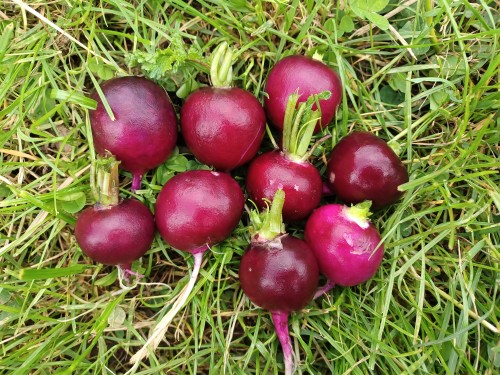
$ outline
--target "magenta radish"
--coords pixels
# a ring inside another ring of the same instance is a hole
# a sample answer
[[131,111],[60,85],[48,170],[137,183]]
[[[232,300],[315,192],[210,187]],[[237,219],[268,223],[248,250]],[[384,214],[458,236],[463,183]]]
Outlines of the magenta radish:
[[161,164],[169,157],[175,146],[177,138],[177,121],[175,111],[167,93],[157,84],[145,78],[130,76],[110,79],[102,84],[101,88],[115,118],[111,119],[96,91],[91,95],[97,102],[97,109],[90,112],[90,120],[95,148],[99,154],[103,155],[108,152],[114,155],[121,163],[120,167],[133,174],[132,191],[140,189],[142,175],[147,171]]
[[271,209],[260,215],[252,210],[251,217],[254,230],[250,244],[240,261],[239,275],[241,287],[247,297],[256,305],[270,311],[278,338],[283,349],[286,375],[293,374],[295,366],[288,327],[288,317],[291,312],[301,310],[312,300],[318,285],[319,274],[318,265],[313,253],[305,241],[285,233],[281,213],[285,199],[285,192],[279,189],[274,196]]
[[[295,109],[299,96],[293,93],[289,99],[282,137],[283,151],[276,150],[265,153],[255,158],[249,166],[246,179],[246,187],[250,198],[254,201],[258,208],[263,209],[267,206],[267,201],[271,201],[277,189],[284,189],[287,198],[283,208],[283,218],[285,222],[297,221],[305,218],[319,205],[322,195],[323,186],[321,177],[319,172],[308,160],[313,150],[308,150],[315,126],[319,117],[319,112],[311,110],[315,97],[311,97],[306,103],[301,103],[296,111]],[[326,97],[328,93],[323,93],[321,97]]]
[[265,112],[257,99],[248,91],[234,87],[230,87],[232,78],[232,70],[231,66],[232,52],[224,42],[215,52],[212,62],[211,77],[213,87],[203,87],[190,94],[182,107],[180,116],[181,132],[188,147],[196,158],[201,162],[227,172],[250,161],[257,153],[264,135],[266,122]]
[[229,174],[205,170],[193,170],[177,174],[164,185],[158,197],[155,208],[155,215],[157,227],[164,240],[174,248],[191,253],[194,258],[194,267],[188,283],[176,300],[169,311],[155,327],[146,343],[131,359],[130,363],[137,363],[157,348],[166,333],[169,324],[186,301],[193,288],[201,267],[203,254],[210,246],[227,238],[238,224],[243,212],[244,204],[243,192],[237,182]]
[[[317,59],[299,55],[293,55],[281,59],[271,70],[268,76],[265,88],[266,95],[264,101],[264,107],[268,119],[277,129],[282,130],[283,128],[288,99],[290,95],[298,91],[299,95],[298,103],[305,102],[311,96],[327,91],[331,93],[330,97],[320,100],[319,105],[321,112],[321,121],[316,125],[315,132],[325,127],[331,122],[340,103],[342,96],[342,85],[337,73],[321,61]],[[316,105],[313,109],[317,109]]]
[[382,261],[384,250],[380,235],[375,227],[368,219],[370,202],[364,202],[356,206],[349,207],[339,204],[330,204],[319,207],[313,212],[307,221],[305,229],[305,240],[309,245],[317,258],[320,270],[329,280],[326,287],[319,291],[327,291],[337,284],[343,286],[353,286],[364,282],[371,278],[377,271]]
[[80,247],[85,254],[97,262],[108,265],[116,265],[124,272],[127,279],[131,272],[131,263],[141,257],[149,250],[154,238],[155,228],[153,216],[147,206],[135,199],[120,199],[118,192],[118,162],[111,158],[98,161],[96,176],[97,181],[93,185],[93,189],[98,200],[95,205],[84,210],[78,217],[75,228],[75,237]]
[[402,192],[398,190],[398,186],[409,181],[408,173],[398,156],[394,152],[383,140],[370,133],[357,131],[348,135],[335,145],[331,153],[327,169],[328,183],[333,193],[346,203],[357,203],[367,200],[371,200],[374,208],[380,208],[392,204],[402,196]]

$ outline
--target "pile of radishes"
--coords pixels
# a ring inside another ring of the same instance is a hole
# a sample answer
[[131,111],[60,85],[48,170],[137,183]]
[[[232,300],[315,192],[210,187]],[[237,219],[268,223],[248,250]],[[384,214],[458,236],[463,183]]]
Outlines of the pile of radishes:
[[[368,219],[370,207],[381,208],[393,203],[401,197],[398,186],[408,181],[408,173],[398,157],[383,140],[367,132],[354,132],[346,136],[332,148],[324,178],[310,160],[317,145],[331,137],[327,129],[342,99],[341,80],[332,69],[317,59],[296,55],[283,58],[269,72],[263,98],[264,106],[248,91],[232,86],[233,54],[224,42],[213,54],[210,76],[212,86],[200,88],[187,97],[180,111],[180,130],[186,145],[197,160],[209,166],[213,170],[194,170],[178,173],[164,185],[156,200],[154,217],[146,206],[135,198],[119,198],[118,165],[133,174],[132,192],[140,191],[142,175],[166,161],[177,143],[178,124],[173,105],[162,87],[148,79],[137,77],[120,77],[105,82],[91,95],[97,102],[97,108],[89,113],[94,145],[101,158],[94,165],[92,183],[97,203],[80,214],[75,227],[75,236],[83,252],[97,262],[118,266],[127,281],[131,274],[131,263],[145,254],[152,244],[156,227],[164,241],[173,248],[191,253],[194,258],[194,267],[188,283],[166,314],[152,331],[144,347],[131,358],[131,363],[138,363],[159,345],[171,321],[189,297],[201,267],[203,254],[212,246],[228,238],[239,224],[244,212],[246,191],[250,209],[243,219],[251,233],[251,242],[241,259],[239,273],[242,290],[253,303],[270,311],[284,354],[285,374],[293,374],[295,366],[288,330],[288,314],[301,309],[335,285],[353,286],[366,281],[376,273],[382,261],[384,249],[379,232]],[[278,131],[280,148],[258,154],[266,129],[266,118]],[[293,223],[296,230],[305,222],[303,239],[287,234],[284,223]],[[236,169],[244,173],[244,190],[230,173]],[[347,204],[331,203],[320,206],[321,201],[333,201],[332,195]],[[313,136],[319,132],[326,134],[312,146]],[[320,271],[328,281],[318,289]]]

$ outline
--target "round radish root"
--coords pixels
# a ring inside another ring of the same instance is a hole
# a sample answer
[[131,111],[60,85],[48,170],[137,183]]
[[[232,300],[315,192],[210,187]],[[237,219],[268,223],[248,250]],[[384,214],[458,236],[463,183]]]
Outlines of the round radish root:
[[259,101],[249,92],[240,88],[230,87],[232,78],[230,65],[232,56],[231,51],[224,42],[215,52],[212,64],[212,83],[215,87],[204,87],[195,91],[189,95],[182,107],[180,115],[181,131],[188,147],[198,160],[219,170],[227,172],[250,161],[257,153],[264,136],[266,121],[265,113]]
[[339,204],[331,204],[320,207],[313,212],[306,223],[305,232],[305,239],[313,251],[317,259],[321,272],[329,279],[330,287],[324,290],[328,291],[335,284],[343,286],[353,286],[364,282],[371,278],[377,271],[383,259],[384,247],[381,243],[381,238],[379,232],[367,218],[369,206],[369,202],[365,202],[357,206],[349,207]]
[[244,206],[244,197],[241,189],[237,182],[227,173],[204,170],[194,170],[178,174],[168,181],[162,189],[157,199],[155,216],[157,227],[161,235],[168,244],[174,248],[195,253],[227,238],[236,226],[241,218]]
[[255,212],[251,212],[251,219],[256,231],[253,236],[250,244],[240,262],[239,275],[241,286],[245,294],[253,303],[271,312],[277,335],[283,349],[286,375],[293,374],[295,366],[288,328],[288,316],[293,311],[301,310],[312,300],[318,285],[319,273],[318,265],[313,253],[307,244],[302,240],[284,233],[281,214],[285,196],[284,190],[279,189],[274,197],[271,209],[261,215]]
[[334,193],[346,203],[357,203],[367,200],[371,200],[374,208],[382,208],[395,202],[402,196],[402,192],[398,190],[398,186],[409,181],[408,172],[398,157],[385,141],[368,132],[353,132],[342,139],[332,150],[327,169],[328,183]]
[[310,96],[327,91],[331,93],[330,97],[326,99],[320,100],[321,120],[315,128],[315,132],[319,131],[331,122],[340,103],[342,96],[342,85],[338,76],[332,69],[322,62],[316,59],[299,55],[294,55],[283,58],[270,70],[267,80],[265,91],[267,94],[264,99],[264,107],[268,119],[277,129],[282,130],[284,122],[286,108],[288,99],[291,94],[298,92],[300,96],[298,103],[307,101]]
[[131,263],[141,257],[149,250],[154,238],[155,228],[153,216],[147,207],[137,199],[120,199],[118,193],[118,164],[112,159],[99,162],[97,177],[98,181],[93,185],[99,200],[93,207],[89,207],[80,214],[75,225],[75,237],[82,251],[94,261],[108,265],[115,265],[122,269],[126,278],[131,274]]
[[262,154],[253,160],[248,169],[246,180],[246,187],[249,195],[259,209],[264,209],[267,205],[265,200],[271,200],[275,193],[280,187],[284,190],[287,198],[283,210],[283,217],[286,222],[297,221],[305,218],[319,205],[322,194],[322,182],[321,177],[317,169],[310,162],[298,162],[290,160],[283,152],[277,150]]
[[147,171],[159,165],[167,159],[174,149],[177,138],[177,121],[174,109],[167,94],[162,87],[145,78],[130,76],[111,79],[103,83],[101,89],[114,115],[114,119],[110,118],[97,92],[92,93],[92,98],[97,101],[97,109],[90,112],[90,120],[95,148],[99,154],[104,155],[108,151],[121,161],[121,167],[134,175],[132,191],[140,189],[141,176]]
[[[297,221],[306,218],[319,204],[322,196],[323,184],[319,171],[308,160],[315,146],[309,150],[309,146],[315,126],[320,116],[318,111],[312,111],[313,104],[318,96],[313,96],[305,103],[301,103],[296,111],[297,102],[300,97],[296,94],[292,94],[289,99],[283,131],[282,142],[283,151],[271,151],[258,156],[250,163],[246,179],[246,186],[249,196],[261,210],[267,206],[267,202],[271,201],[277,189],[284,189],[287,198],[285,201],[282,214],[285,222]],[[328,93],[322,93],[320,97],[327,97]]]
[[237,182],[229,175],[225,173],[202,170],[193,170],[177,174],[164,185],[157,199],[155,217],[158,230],[165,241],[174,248],[192,253],[194,258],[194,267],[188,283],[177,297],[169,312],[165,315],[153,330],[145,345],[131,358],[130,362],[136,364],[155,350],[163,338],[171,321],[187,300],[194,286],[201,267],[203,254],[210,246],[223,240],[229,236],[237,225],[242,215],[244,206],[244,197],[241,189]]

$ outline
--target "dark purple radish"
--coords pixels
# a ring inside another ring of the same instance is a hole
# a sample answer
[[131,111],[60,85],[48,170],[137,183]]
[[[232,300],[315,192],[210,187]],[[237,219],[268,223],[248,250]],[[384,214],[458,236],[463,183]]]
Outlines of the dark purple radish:
[[98,181],[93,182],[93,190],[97,198],[97,203],[93,206],[86,209],[79,215],[75,228],[75,237],[80,247],[84,253],[95,261],[103,264],[118,266],[119,270],[123,271],[127,281],[129,274],[134,274],[131,270],[131,263],[144,255],[149,249],[154,239],[155,227],[153,216],[147,206],[135,199],[119,199],[118,181],[118,164],[113,158],[98,160],[97,172],[93,174]]
[[[265,153],[255,158],[249,166],[246,179],[246,186],[249,196],[255,203],[259,209],[264,209],[267,205],[267,201],[272,200],[275,193],[278,189],[283,189],[287,197],[283,209],[283,218],[285,222],[297,221],[306,218],[320,203],[323,188],[320,173],[308,160],[313,150],[309,150],[309,146],[315,125],[320,115],[318,111],[312,111],[314,96],[308,102],[300,104],[296,111],[298,97],[297,93],[290,96],[283,132],[282,143],[283,151],[276,150]],[[328,95],[323,93],[323,97]]]
[[196,158],[201,162],[227,172],[250,161],[257,153],[264,135],[266,122],[265,113],[261,104],[250,92],[236,87],[230,87],[232,78],[232,70],[231,66],[232,52],[224,42],[215,52],[212,60],[211,79],[213,87],[204,87],[195,91],[189,95],[182,107],[180,116],[181,132],[188,147]]
[[288,317],[291,312],[301,310],[312,300],[318,285],[319,274],[318,265],[313,253],[305,241],[285,233],[282,221],[281,213],[285,199],[285,192],[280,189],[276,193],[272,202],[271,209],[260,215],[254,211],[250,215],[255,232],[252,236],[251,242],[240,262],[239,275],[241,286],[245,294],[252,302],[260,307],[270,311],[278,338],[283,349],[286,375],[293,374],[295,366],[288,327]]
[[97,109],[90,112],[90,120],[95,148],[99,154],[103,155],[108,152],[114,155],[121,163],[121,168],[133,173],[132,191],[140,189],[142,175],[147,171],[163,163],[173,151],[177,138],[177,121],[175,112],[168,95],[161,86],[145,78],[132,76],[111,79],[103,83],[101,88],[115,118],[111,119],[97,92],[92,93],[92,98],[97,101]]
[[328,183],[333,193],[346,203],[355,204],[369,199],[375,208],[381,208],[392,204],[402,196],[402,192],[398,190],[398,186],[409,181],[407,170],[399,158],[386,142],[370,133],[357,131],[350,134],[343,138],[332,150],[329,161],[327,171]]
[[170,310],[155,327],[145,345],[131,358],[130,362],[135,364],[148,356],[149,352],[155,350],[163,338],[171,321],[187,300],[194,286],[201,267],[203,253],[212,245],[222,241],[230,235],[239,222],[243,212],[244,204],[243,192],[237,182],[229,174],[205,170],[193,170],[177,174],[164,185],[157,199],[155,216],[157,227],[162,237],[171,247],[191,253],[194,258],[194,267],[188,283],[177,297]]
[[[273,67],[269,73],[265,89],[266,95],[264,99],[264,106],[268,120],[278,129],[282,130],[283,128],[288,99],[290,95],[298,91],[299,95],[298,103],[306,102],[310,96],[319,94],[326,91],[331,93],[330,97],[320,100],[319,104],[321,111],[321,119],[315,128],[315,132],[319,131],[331,122],[341,101],[342,95],[342,84],[336,72],[334,71],[320,60],[300,55],[292,55],[282,59]],[[316,105],[313,109],[317,109]]]
[[318,261],[320,270],[329,280],[326,286],[319,290],[318,295],[329,290],[336,284],[343,286],[355,286],[368,280],[376,273],[382,261],[384,250],[380,235],[375,227],[368,219],[370,202],[364,202],[356,206],[349,207],[339,204],[330,204],[319,207],[313,212],[307,221],[305,229],[305,239],[313,251]]

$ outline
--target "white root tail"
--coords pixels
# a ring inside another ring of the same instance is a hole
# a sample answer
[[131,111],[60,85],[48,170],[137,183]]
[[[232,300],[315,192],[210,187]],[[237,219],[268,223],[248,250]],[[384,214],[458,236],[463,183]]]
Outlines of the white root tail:
[[151,352],[154,352],[164,337],[164,336],[168,329],[169,325],[178,312],[184,305],[193,289],[201,267],[203,252],[193,254],[194,260],[194,264],[193,271],[190,277],[188,284],[185,286],[176,299],[170,310],[161,320],[153,330],[144,346],[136,353],[130,359],[129,363],[135,365],[143,359],[148,357]]

